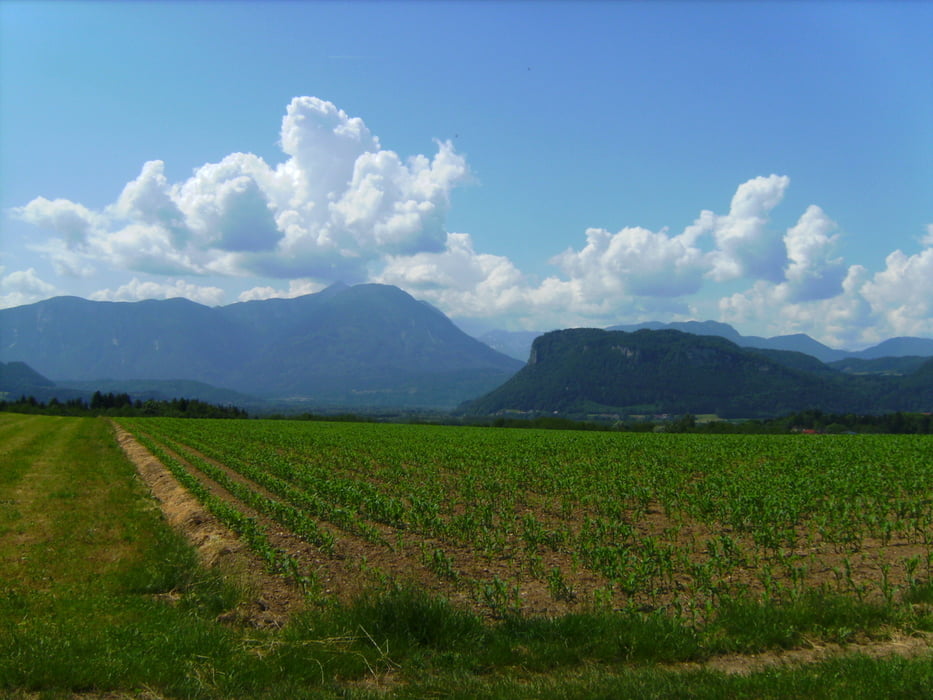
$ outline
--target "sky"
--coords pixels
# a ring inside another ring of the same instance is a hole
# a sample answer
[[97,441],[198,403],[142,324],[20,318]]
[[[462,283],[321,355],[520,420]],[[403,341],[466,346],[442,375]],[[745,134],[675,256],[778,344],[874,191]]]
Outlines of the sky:
[[394,284],[441,309],[467,330],[543,330],[649,321],[719,320],[750,336],[806,333],[828,345],[856,350],[894,336],[933,336],[933,3],[925,2],[378,2],[67,2],[0,0],[0,309],[65,294],[112,302],[183,296],[208,306],[313,293],[335,282]]

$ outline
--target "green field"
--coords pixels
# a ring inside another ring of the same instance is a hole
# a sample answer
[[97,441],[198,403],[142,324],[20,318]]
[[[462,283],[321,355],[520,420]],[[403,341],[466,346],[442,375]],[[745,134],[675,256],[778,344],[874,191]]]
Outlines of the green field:
[[256,627],[248,612],[264,584],[247,572],[206,567],[166,522],[103,419],[56,418],[0,414],[0,574],[4,582],[0,628],[0,688],[11,694],[93,692],[153,693],[171,697],[892,697],[933,697],[933,439],[925,436],[722,436],[572,432],[354,423],[119,419],[128,430],[249,547],[257,567],[294,593],[285,625]]

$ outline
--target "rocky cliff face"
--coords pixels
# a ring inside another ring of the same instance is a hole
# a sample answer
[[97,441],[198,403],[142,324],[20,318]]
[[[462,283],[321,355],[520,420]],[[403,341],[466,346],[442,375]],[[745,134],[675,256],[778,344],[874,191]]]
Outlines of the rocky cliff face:
[[720,337],[692,335],[672,330],[626,332],[589,329],[550,332],[535,340],[528,365],[497,390],[463,406],[466,413],[491,414],[507,410],[573,415],[604,412],[623,413],[713,413],[728,417],[764,417],[813,408],[834,412],[878,413],[899,410],[925,410],[925,385],[932,382],[923,379],[920,372],[892,383],[881,377],[853,377],[834,370],[814,359],[796,352],[746,349]]

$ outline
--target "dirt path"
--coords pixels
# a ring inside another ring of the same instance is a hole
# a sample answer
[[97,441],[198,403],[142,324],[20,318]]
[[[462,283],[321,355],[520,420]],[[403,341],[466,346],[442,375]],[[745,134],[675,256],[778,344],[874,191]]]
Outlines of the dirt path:
[[933,655],[933,633],[919,633],[913,636],[897,634],[890,640],[865,642],[843,645],[833,643],[815,644],[808,648],[772,651],[755,654],[733,654],[714,657],[704,661],[672,664],[668,666],[671,670],[686,671],[702,669],[716,671],[732,675],[747,675],[773,668],[796,666],[817,663],[846,655],[859,654],[874,658],[881,658],[891,656],[910,658]]

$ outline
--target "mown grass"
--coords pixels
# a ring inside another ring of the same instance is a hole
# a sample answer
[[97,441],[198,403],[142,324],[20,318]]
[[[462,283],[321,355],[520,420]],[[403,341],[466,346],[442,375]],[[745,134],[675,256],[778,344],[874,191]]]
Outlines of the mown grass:
[[855,655],[798,668],[771,669],[740,677],[682,665],[727,652],[751,652],[799,645],[810,639],[847,642],[857,634],[883,636],[886,629],[933,629],[931,584],[921,582],[895,603],[869,603],[837,595],[811,594],[778,606],[754,600],[725,600],[708,622],[700,626],[667,614],[592,610],[552,619],[509,616],[494,625],[423,591],[388,585],[344,606],[316,599],[283,630],[265,631],[219,623],[216,616],[236,605],[241,593],[235,582],[202,568],[191,548],[167,526],[101,419],[0,416],[0,696],[70,697],[74,693],[149,693],[176,698],[390,697],[516,698],[719,697],[933,697],[933,658],[875,660]]
[[[156,686],[184,696],[199,692],[198,677],[178,672],[202,658],[205,669],[231,660],[236,639],[213,619],[217,611],[235,603],[238,593],[228,582],[201,569],[190,546],[166,526],[111,437],[108,426],[100,420],[2,416],[0,425],[16,424],[18,439],[2,443],[3,476],[0,480],[3,536],[0,542],[0,688],[28,690],[59,689],[75,691]],[[157,594],[177,593],[180,601],[173,606],[159,600]]]

